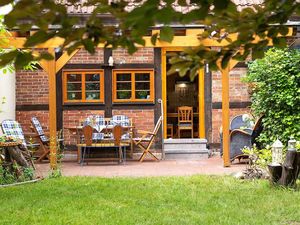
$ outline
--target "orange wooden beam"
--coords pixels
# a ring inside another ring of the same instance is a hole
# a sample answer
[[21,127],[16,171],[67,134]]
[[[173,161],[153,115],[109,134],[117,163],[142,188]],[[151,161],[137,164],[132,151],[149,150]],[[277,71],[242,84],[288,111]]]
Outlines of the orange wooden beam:
[[[143,37],[145,41],[145,47],[195,47],[201,44],[205,46],[212,46],[219,47],[226,46],[231,43],[224,39],[220,41],[208,38],[202,40],[198,39],[197,35],[202,33],[204,31],[201,29],[197,29],[193,30],[191,29],[187,29],[187,36],[174,36],[173,41],[170,43],[162,41],[157,41],[156,45],[151,44],[151,37],[147,36]],[[0,44],[0,47],[5,48],[23,48],[27,38],[19,37],[12,37],[8,39],[8,43]],[[44,43],[31,47],[32,48],[55,48],[63,45],[64,39],[62,38],[56,37],[49,40]],[[232,41],[237,40],[238,34],[229,34],[228,36]],[[293,28],[289,26],[289,30],[287,36],[292,36],[293,32]],[[258,36],[254,38],[253,44],[261,40]],[[105,45],[105,43],[101,43],[97,46],[102,49]],[[158,30],[153,30],[152,34],[161,32]],[[272,45],[271,38],[268,45]],[[143,47],[142,45],[138,47]]]
[[198,94],[199,106],[199,138],[206,138],[205,129],[205,76],[204,69],[206,68],[201,68],[199,71],[198,78],[198,82],[199,90]]
[[[48,72],[49,92],[49,120],[50,140],[50,165],[51,169],[57,169],[57,125],[56,104],[56,63],[55,59],[48,61]],[[55,53],[54,48],[50,48],[52,49],[48,49],[49,53],[55,56]]]
[[80,50],[78,49],[77,49],[74,51],[70,54],[69,54],[66,52],[65,52],[61,55],[59,59],[57,59],[56,64],[56,69],[55,71],[56,73],[60,71],[58,70],[61,70],[66,63]]
[[223,146],[223,163],[224,167],[229,167],[231,163],[230,162],[230,138],[229,134],[230,128],[230,120],[229,99],[229,73],[232,68],[237,64],[237,60],[231,60],[225,69],[224,69],[219,65],[220,70],[222,74],[222,124]]

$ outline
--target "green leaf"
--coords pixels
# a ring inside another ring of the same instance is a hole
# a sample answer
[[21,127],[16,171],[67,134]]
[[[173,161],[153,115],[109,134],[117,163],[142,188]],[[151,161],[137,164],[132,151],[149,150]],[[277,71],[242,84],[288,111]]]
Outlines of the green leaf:
[[252,50],[252,59],[258,59],[263,57],[264,55],[264,50],[260,48],[256,48]]
[[222,59],[221,64],[221,65],[223,69],[226,68],[232,56],[232,53],[231,52],[227,52],[227,54],[226,52]]
[[11,64],[14,60],[18,52],[17,50],[12,50],[14,51],[11,51],[4,53],[0,55],[0,68],[4,67],[9,64]]
[[276,47],[282,48],[286,47],[286,39],[283,37],[275,37],[277,38],[273,38],[273,45]]
[[20,69],[22,69],[32,61],[33,61],[34,57],[33,56],[31,53],[32,52],[19,52],[18,50],[15,60],[15,66],[17,70]]
[[95,48],[94,43],[90,40],[92,39],[85,39],[81,41],[83,42],[82,43],[85,48],[89,53],[94,54],[95,52]]
[[39,43],[43,43],[50,39],[50,38],[54,36],[42,30],[41,30],[39,31],[38,31],[31,36],[27,38],[26,42],[24,46],[26,47],[30,47],[34,46]]
[[41,52],[40,55],[41,60],[42,59],[48,60],[52,60],[55,58],[52,56],[53,55],[47,52]]
[[156,42],[158,37],[158,33],[157,33],[151,36],[151,43],[154,45],[156,45]]
[[174,32],[172,28],[167,26],[165,27],[163,27],[160,32],[160,40],[163,41],[170,42],[168,43],[172,42],[174,36]]

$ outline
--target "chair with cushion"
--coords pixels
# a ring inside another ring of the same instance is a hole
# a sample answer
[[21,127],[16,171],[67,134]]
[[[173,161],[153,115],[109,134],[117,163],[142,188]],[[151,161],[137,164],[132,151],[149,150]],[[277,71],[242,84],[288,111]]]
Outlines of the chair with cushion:
[[104,134],[100,132],[106,127],[105,117],[98,115],[94,115],[86,118],[83,123],[83,127],[88,125],[94,128],[93,130],[93,134],[92,135],[93,141],[100,141],[104,138]]
[[[231,121],[230,124],[229,132],[233,131],[231,130],[239,129],[244,131],[250,134],[252,133],[253,125],[254,124],[250,123],[248,118],[250,118],[251,117],[247,114],[236,115]],[[220,137],[220,152],[222,156],[223,150],[223,137],[222,128],[220,128],[220,133],[219,131]]]
[[154,141],[157,136],[158,131],[162,123],[162,115],[158,120],[152,132],[140,130],[137,131],[137,134],[141,134],[142,135],[141,137],[133,138],[133,140],[134,144],[138,146],[143,152],[139,160],[141,162],[142,162],[148,153],[154,158],[154,159],[159,160],[150,150],[151,147],[154,142]]
[[[32,128],[33,132],[35,132],[39,142],[41,151],[42,151],[41,153],[38,157],[37,161],[40,162],[46,158],[47,158],[50,153],[50,141],[48,136],[48,133],[45,133],[43,128],[40,122],[37,118],[38,117],[32,117],[31,120]],[[57,140],[60,146],[60,148],[63,148],[63,140],[60,136]]]
[[230,132],[230,160],[233,161],[236,159],[246,158],[247,156],[241,150],[245,147],[250,147],[254,144],[258,145],[258,149],[260,147],[256,140],[258,136],[259,136],[263,129],[262,121],[263,117],[260,117],[255,124],[253,130],[248,129],[244,130],[240,129],[235,129]]
[[22,143],[19,147],[27,161],[31,163],[32,167],[35,168],[33,163],[31,153],[28,149],[28,147],[33,148],[39,147],[38,146],[38,144],[34,143],[27,143],[25,137],[26,136],[31,137],[29,138],[35,137],[34,134],[24,134],[21,125],[16,121],[12,120],[8,119],[9,120],[3,120],[1,124],[1,127],[4,134],[8,137],[10,137],[14,139],[14,140],[18,140]]
[[[110,125],[117,126],[115,125],[119,125],[123,127],[123,132],[122,137],[121,136],[122,141],[126,141],[129,143],[130,147],[130,154],[132,158],[133,152],[133,144],[132,139],[133,135],[132,126],[132,121],[128,116],[124,115],[114,115],[110,120]],[[124,128],[128,127],[126,128],[128,129],[124,129]]]
[[193,108],[188,106],[180,106],[182,107],[178,107],[178,127],[177,131],[178,135],[178,138],[180,138],[182,129],[183,130],[190,130],[191,132],[191,138],[193,138]]
[[[122,147],[126,146],[121,139],[123,132],[122,126],[118,125],[117,125],[112,128],[113,138],[114,139],[111,139],[110,145],[105,145],[105,142],[104,135],[103,133],[98,133],[98,136],[96,140],[94,137],[95,128],[90,125],[86,124],[83,128],[83,134],[84,136],[83,143],[78,145],[83,148],[83,150],[80,155],[80,162],[81,166],[83,166],[85,161],[87,150],[87,149],[101,147],[114,147],[117,149],[118,157],[118,161],[119,163],[123,161],[124,157],[123,156]],[[99,142],[100,138],[104,143]]]

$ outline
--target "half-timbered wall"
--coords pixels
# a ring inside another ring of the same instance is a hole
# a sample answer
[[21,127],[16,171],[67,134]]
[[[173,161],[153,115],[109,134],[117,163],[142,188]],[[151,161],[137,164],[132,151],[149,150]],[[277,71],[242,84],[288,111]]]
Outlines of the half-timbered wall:
[[[161,59],[160,48],[141,48],[138,52],[133,55],[129,55],[126,50],[122,49],[110,50],[112,49],[98,49],[95,54],[91,56],[84,50],[80,50],[57,74],[57,120],[58,130],[64,127],[76,125],[77,122],[92,114],[99,114],[108,117],[118,114],[124,114],[132,118],[136,128],[146,130],[152,130],[160,114],[160,106],[156,99],[161,98]],[[48,83],[47,74],[41,70],[35,71],[18,71],[16,74],[16,102],[17,106],[16,119],[21,122],[24,130],[28,130],[30,125],[30,117],[37,116],[40,120],[43,126],[47,126],[48,122],[48,90]],[[155,103],[112,103],[112,69],[135,69],[137,68],[144,69],[154,69],[155,77]],[[62,74],[63,70],[71,70],[74,69],[100,69],[104,71],[105,93],[105,103],[80,103],[64,104],[62,98]],[[211,114],[206,114],[206,123],[209,128],[207,135],[209,142],[214,143],[219,143],[219,129],[222,123],[221,108],[221,74],[218,72],[211,72],[211,82],[207,82],[206,111],[211,108]],[[231,118],[238,114],[249,112],[250,99],[248,93],[247,85],[239,81],[246,73],[246,65],[240,62],[230,73],[230,108]],[[66,144],[75,145],[76,137],[66,130],[64,132]],[[114,67],[108,66],[108,59],[111,55],[114,59]]]

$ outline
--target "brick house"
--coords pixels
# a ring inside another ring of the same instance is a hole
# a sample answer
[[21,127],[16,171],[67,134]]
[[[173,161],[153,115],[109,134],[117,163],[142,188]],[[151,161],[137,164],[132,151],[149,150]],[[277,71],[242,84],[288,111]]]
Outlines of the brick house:
[[[175,131],[177,121],[176,117],[177,107],[183,105],[192,106],[194,111],[194,138],[205,138],[210,146],[220,144],[219,129],[222,123],[222,97],[221,72],[209,71],[207,66],[202,70],[203,76],[198,76],[194,81],[190,81],[188,77],[182,78],[177,74],[165,76],[169,65],[167,59],[169,52],[179,51],[185,46],[174,45],[170,47],[165,46],[140,48],[134,55],[129,55],[125,49],[119,49],[99,48],[93,56],[84,50],[79,50],[57,74],[56,84],[57,88],[57,128],[62,129],[67,126],[78,125],[79,121],[92,114],[98,114],[107,117],[120,114],[130,116],[136,129],[151,130],[162,113],[161,106],[158,100],[162,98],[165,123],[163,135],[166,140],[168,132],[166,125],[171,123]],[[46,127],[49,119],[49,96],[48,75],[40,69],[35,71],[16,71],[16,120],[20,122],[25,130],[30,127],[30,118],[35,115]],[[250,113],[249,107],[251,103],[247,85],[240,80],[247,73],[247,65],[241,61],[230,71],[230,117],[245,113]],[[194,33],[199,27],[174,26],[175,33],[180,37]],[[68,9],[70,14],[84,15],[90,13],[91,9],[78,5],[69,5]],[[75,136],[68,131],[64,129],[65,144],[75,147]],[[234,1],[240,7],[245,7],[254,4],[262,4],[262,1]],[[157,141],[156,149],[161,149],[161,142]],[[113,66],[109,66],[109,60],[112,56]]]

